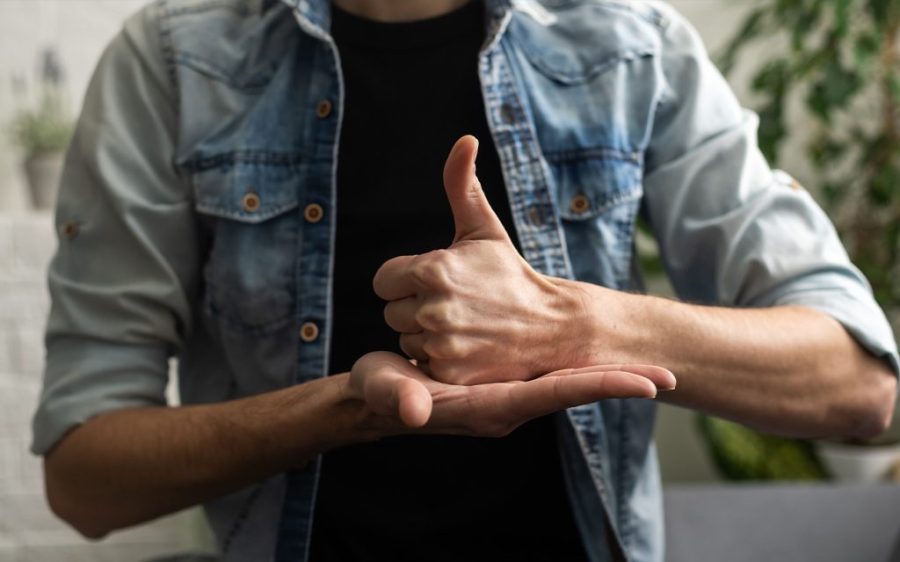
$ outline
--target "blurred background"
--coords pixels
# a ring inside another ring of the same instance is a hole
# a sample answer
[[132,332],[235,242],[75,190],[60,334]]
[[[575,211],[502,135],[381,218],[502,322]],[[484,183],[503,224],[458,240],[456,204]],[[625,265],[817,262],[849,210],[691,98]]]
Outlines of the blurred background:
[[[89,77],[104,46],[119,29],[123,20],[145,3],[140,0],[4,0],[0,2],[0,561],[103,560],[143,560],[169,553],[209,550],[209,535],[197,513],[192,511],[114,535],[98,545],[85,542],[50,514],[43,499],[40,462],[28,454],[30,416],[39,393],[43,356],[42,332],[48,304],[43,273],[56,246],[52,214],[53,188],[73,117],[77,115]],[[898,222],[892,186],[900,185],[897,130],[885,128],[885,119],[899,125],[900,79],[896,45],[880,27],[891,22],[854,16],[855,0],[833,2],[846,7],[812,13],[803,7],[831,2],[776,2],[788,6],[786,14],[758,11],[773,3],[762,0],[672,0],[672,4],[693,22],[745,105],[762,111],[764,149],[816,196],[842,226],[842,235],[874,284],[880,298],[897,326],[895,284]],[[808,443],[775,439],[662,404],[657,424],[657,437],[665,485],[756,479],[879,481],[900,475],[900,453],[893,433],[875,443]],[[655,249],[647,235],[639,242],[652,293],[668,294],[669,289],[654,258]],[[858,161],[879,163],[876,168],[859,168]]]

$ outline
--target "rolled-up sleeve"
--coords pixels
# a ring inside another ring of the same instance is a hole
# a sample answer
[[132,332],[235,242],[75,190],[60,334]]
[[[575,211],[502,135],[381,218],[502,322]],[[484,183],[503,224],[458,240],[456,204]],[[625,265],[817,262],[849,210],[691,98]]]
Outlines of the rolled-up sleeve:
[[648,216],[674,289],[680,297],[691,302],[752,307],[800,305],[817,309],[835,317],[856,340],[876,356],[886,359],[897,373],[900,368],[892,329],[873,297],[866,278],[851,263],[830,220],[807,192],[785,172],[771,170],[757,146],[758,116],[741,108],[726,82],[709,59],[695,31],[672,10],[663,36],[659,72],[666,84],[658,106],[646,156],[644,181]]
[[192,293],[196,291],[199,249],[197,227],[189,188],[174,163],[177,105],[153,8],[148,8],[129,20],[104,53],[93,76],[65,164],[56,217],[60,245],[50,267],[49,284],[52,302],[46,336],[47,349],[43,391],[33,421],[33,453],[45,454],[68,430],[101,413],[122,408],[165,404],[165,389],[168,379],[168,358],[182,346],[191,326]]

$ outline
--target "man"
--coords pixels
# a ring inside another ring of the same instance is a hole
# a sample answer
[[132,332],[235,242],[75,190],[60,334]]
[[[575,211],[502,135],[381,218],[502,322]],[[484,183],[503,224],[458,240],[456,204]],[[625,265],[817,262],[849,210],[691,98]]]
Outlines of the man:
[[[177,0],[155,4],[128,22],[97,68],[68,161],[58,212],[62,237],[50,274],[52,295],[45,390],[35,420],[34,452],[45,455],[47,493],[53,510],[89,537],[203,502],[226,560],[663,560],[660,492],[651,431],[656,390],[677,388],[660,397],[782,435],[867,437],[883,430],[893,413],[897,354],[889,327],[822,212],[785,174],[771,172],[755,147],[755,116],[741,110],[688,25],[664,3],[601,1],[559,3],[373,0],[308,1]],[[689,304],[633,294],[633,232],[641,211],[653,229],[675,289]],[[163,408],[167,358],[178,354],[183,407]]]

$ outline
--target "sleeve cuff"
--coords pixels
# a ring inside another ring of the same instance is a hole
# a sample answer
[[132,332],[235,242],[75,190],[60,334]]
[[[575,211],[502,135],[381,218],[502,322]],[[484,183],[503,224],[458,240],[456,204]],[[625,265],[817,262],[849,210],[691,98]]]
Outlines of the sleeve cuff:
[[884,313],[874,300],[868,288],[855,279],[833,272],[829,272],[805,277],[799,282],[789,284],[753,304],[760,306],[793,305],[804,306],[818,310],[829,315],[838,321],[858,343],[874,355],[887,361],[896,376],[900,376],[900,360],[892,329]]
[[125,344],[80,337],[55,337],[48,339],[43,391],[32,424],[33,436],[31,451],[37,455],[44,455],[72,428],[101,413],[124,408],[166,405],[165,390],[168,380],[168,353],[165,346]]

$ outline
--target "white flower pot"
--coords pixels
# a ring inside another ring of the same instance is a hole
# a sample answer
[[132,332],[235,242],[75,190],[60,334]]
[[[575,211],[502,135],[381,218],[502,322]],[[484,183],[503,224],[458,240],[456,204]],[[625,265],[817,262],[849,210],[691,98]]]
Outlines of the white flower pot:
[[889,479],[894,468],[900,461],[900,444],[878,445],[859,445],[820,441],[817,445],[819,455],[829,473],[838,480],[862,483],[873,483]]
[[26,158],[24,162],[25,173],[32,205],[35,209],[45,210],[54,208],[56,201],[63,166],[64,156],[63,152],[50,153],[33,155]]

